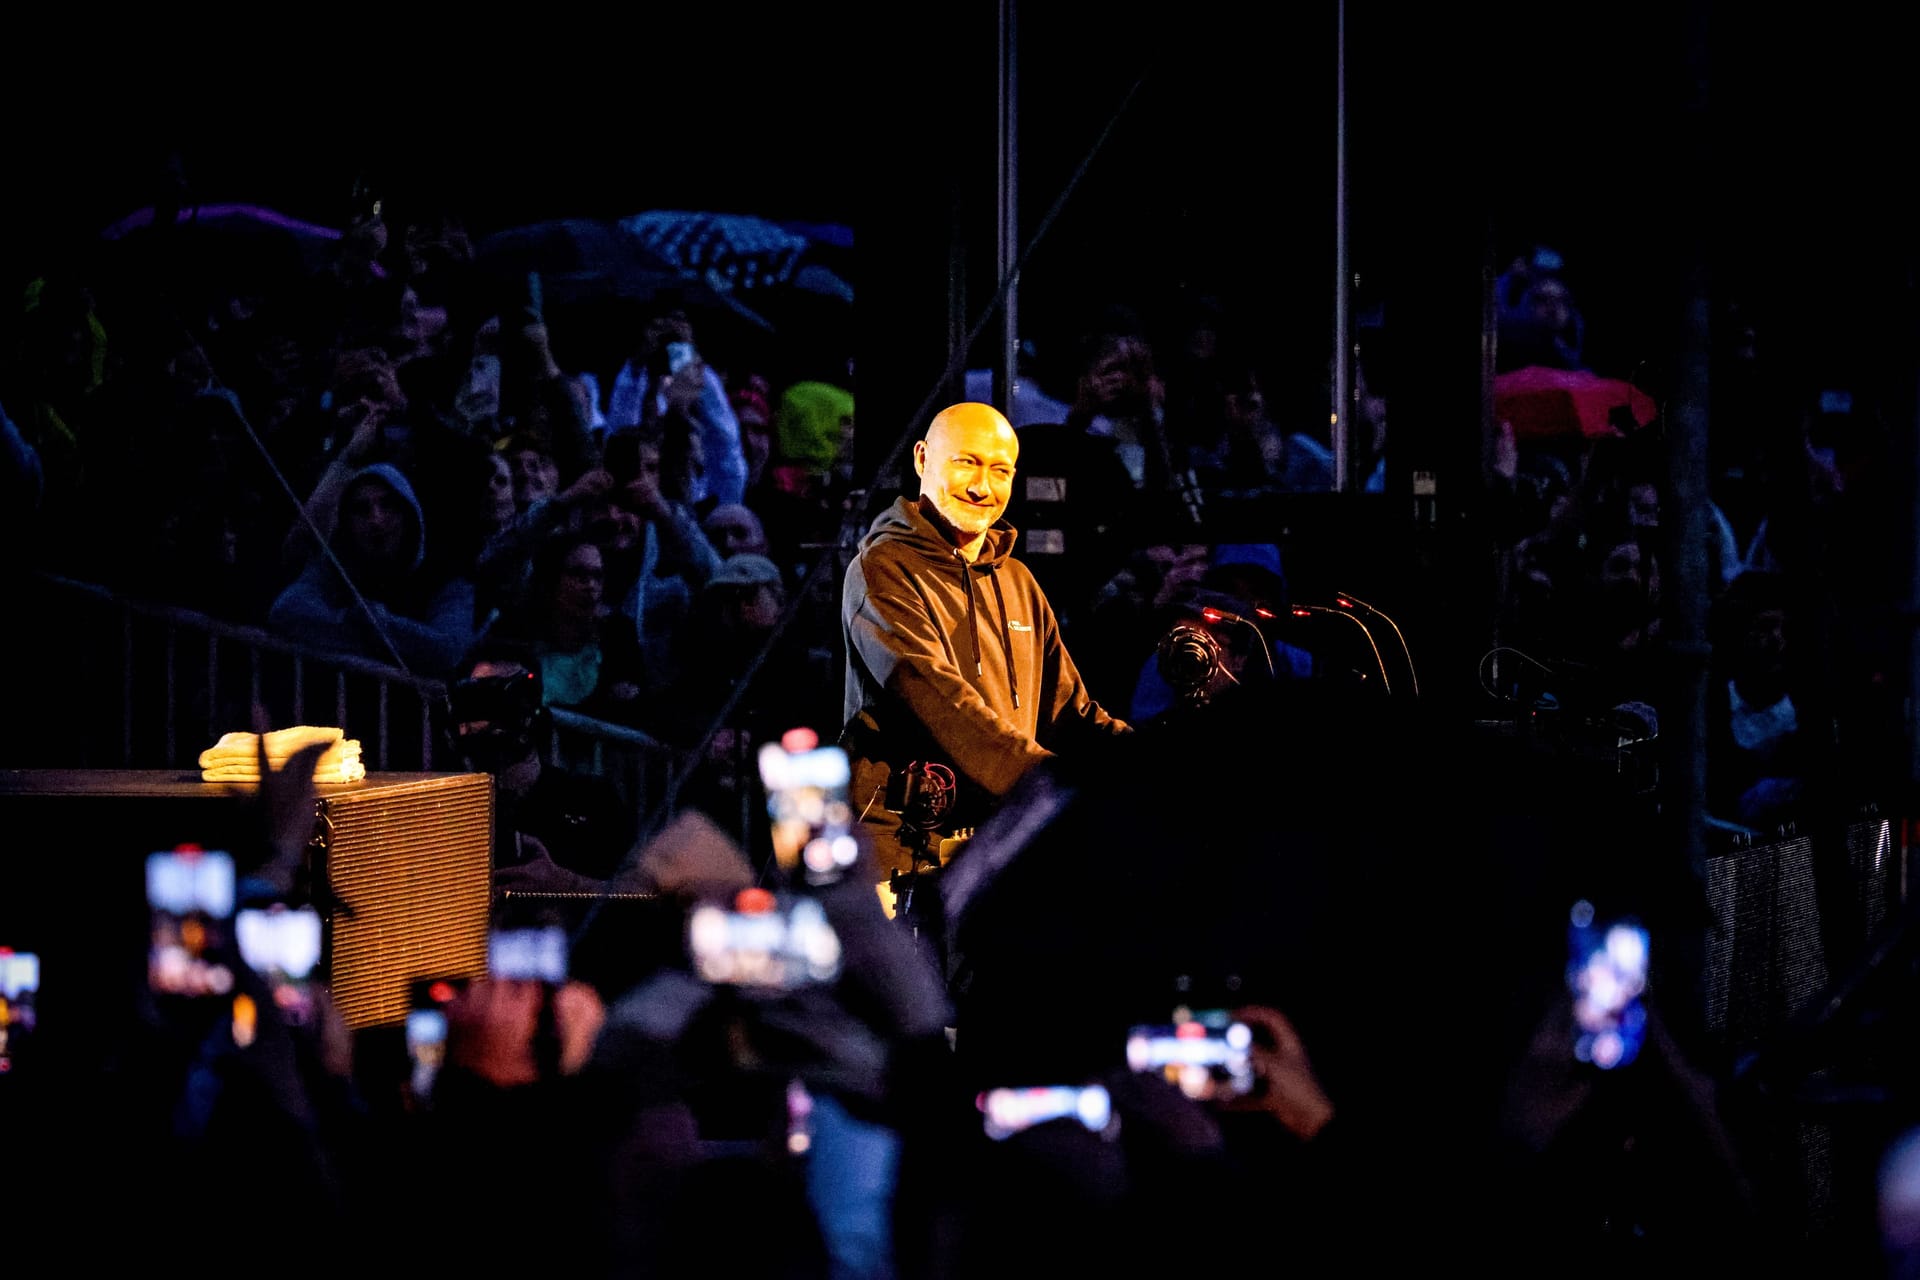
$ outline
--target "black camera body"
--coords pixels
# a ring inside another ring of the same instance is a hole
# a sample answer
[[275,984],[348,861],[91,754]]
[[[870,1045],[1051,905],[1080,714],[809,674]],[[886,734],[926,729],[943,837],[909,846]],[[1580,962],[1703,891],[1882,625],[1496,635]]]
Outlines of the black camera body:
[[474,677],[454,683],[448,690],[450,718],[454,724],[484,722],[496,727],[531,726],[543,704],[542,682],[537,672],[529,671],[515,675]]
[[[455,754],[473,761],[478,767],[490,770],[522,759],[538,740],[547,720],[542,679],[536,671],[526,671],[513,675],[472,677],[448,686],[446,736]],[[462,726],[482,725],[486,728],[463,732]]]

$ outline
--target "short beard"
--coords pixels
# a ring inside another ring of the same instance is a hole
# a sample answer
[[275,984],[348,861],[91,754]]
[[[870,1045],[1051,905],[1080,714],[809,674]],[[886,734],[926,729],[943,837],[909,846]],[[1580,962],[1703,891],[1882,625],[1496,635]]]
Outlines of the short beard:
[[[989,530],[999,517],[996,513],[976,530],[963,525],[945,510],[937,499],[928,495],[923,502],[923,508],[935,523],[957,540],[962,537],[976,537]],[[972,516],[972,509],[964,509],[962,514]]]

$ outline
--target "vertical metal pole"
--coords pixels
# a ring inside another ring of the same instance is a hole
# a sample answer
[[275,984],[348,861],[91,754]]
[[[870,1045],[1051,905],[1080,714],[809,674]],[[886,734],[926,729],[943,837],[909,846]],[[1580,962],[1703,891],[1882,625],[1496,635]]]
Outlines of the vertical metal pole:
[[220,716],[221,712],[219,636],[210,630],[205,633],[207,648],[207,680],[208,692],[206,708],[207,718],[204,729],[205,741],[211,743],[220,736]]
[[1336,0],[1336,44],[1335,269],[1331,414],[1331,444],[1334,461],[1334,491],[1349,492],[1356,488],[1351,419],[1353,404],[1350,347],[1350,272],[1348,230],[1348,201],[1346,107],[1346,41],[1344,0]]
[[[1901,614],[1907,624],[1907,678],[1903,701],[1903,724],[1908,752],[1903,789],[1895,819],[1898,824],[1895,843],[1898,901],[1904,904],[1910,900],[1915,857],[1916,801],[1920,801],[1920,378],[1910,382],[1916,393],[1906,439],[1908,450],[1905,499],[1913,534],[1909,541],[1905,602]],[[1919,296],[1920,266],[1910,258],[1905,282],[1910,303],[1906,312],[1910,329],[1905,351],[1912,353],[1920,336],[1920,321],[1911,302]],[[1920,369],[1910,368],[1907,375],[1913,379]]]
[[122,688],[121,767],[129,767],[133,764],[135,729],[135,615],[132,610],[122,608]]
[[[1662,503],[1663,547],[1671,593],[1665,604],[1668,650],[1673,663],[1660,732],[1666,740],[1660,781],[1670,834],[1684,855],[1697,908],[1707,908],[1708,856],[1706,829],[1709,646],[1706,626],[1711,589],[1707,557],[1709,488],[1707,452],[1710,411],[1711,238],[1708,227],[1709,117],[1708,5],[1696,0],[1684,10],[1682,28],[1686,68],[1677,139],[1683,170],[1695,184],[1677,203],[1685,212],[1676,228],[1681,238],[1686,289],[1680,321],[1680,357],[1675,402],[1667,418],[1667,478],[1674,514],[1670,522]],[[1706,929],[1677,931],[1668,946],[1671,989],[1682,998],[1671,1007],[1686,1014],[1691,1028],[1709,1025],[1708,960],[1710,938]]]
[[999,7],[999,70],[997,113],[997,191],[998,195],[995,281],[1009,281],[1004,300],[992,394],[997,407],[1010,415],[1014,383],[1018,376],[1019,325],[1018,320],[1018,280],[1009,278],[1019,255],[1018,208],[1018,135],[1017,90],[1018,50],[1017,0],[1001,0]]
[[165,625],[165,637],[163,647],[165,665],[164,684],[164,708],[163,759],[169,768],[176,764],[178,731],[179,691],[177,687],[178,637],[176,624],[170,620]]

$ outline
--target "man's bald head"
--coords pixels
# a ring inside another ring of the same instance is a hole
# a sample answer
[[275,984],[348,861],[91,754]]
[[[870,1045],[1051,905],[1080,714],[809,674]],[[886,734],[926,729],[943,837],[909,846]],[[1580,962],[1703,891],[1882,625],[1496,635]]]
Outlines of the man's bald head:
[[943,409],[930,423],[925,438],[914,446],[914,467],[921,480],[921,493],[954,533],[958,547],[972,559],[981,537],[1004,513],[1010,499],[1019,447],[1018,437],[1008,419],[991,405],[979,402],[962,402]]

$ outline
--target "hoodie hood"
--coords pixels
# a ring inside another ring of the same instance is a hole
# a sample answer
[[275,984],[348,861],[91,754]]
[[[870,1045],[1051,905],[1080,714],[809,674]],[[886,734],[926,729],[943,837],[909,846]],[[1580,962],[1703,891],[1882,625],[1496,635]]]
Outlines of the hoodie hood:
[[[367,477],[379,478],[406,504],[412,515],[414,532],[412,553],[405,567],[408,571],[418,570],[424,562],[424,521],[422,507],[409,480],[396,466],[385,462],[376,462],[361,468],[349,482],[342,496]],[[336,527],[335,536],[336,541],[341,537],[340,529]]]
[[854,416],[854,397],[842,388],[821,381],[802,381],[787,387],[772,418],[776,456],[783,462],[805,464],[809,469],[825,472],[839,460],[843,445],[843,420]]
[[[927,560],[953,568],[965,564],[953,543],[929,514],[921,500],[901,497],[874,518],[859,545],[862,553],[881,542],[897,541]],[[1017,539],[1017,531],[1002,518],[984,533],[980,553],[972,563],[974,568],[981,571],[997,566],[1010,555]]]
[[[998,621],[1008,617],[999,571],[1009,560],[1018,532],[1002,518],[983,534],[979,555],[968,563],[931,514],[927,500],[902,497],[875,518],[860,545],[861,556],[890,543],[895,551],[904,550],[945,576],[950,575],[957,579],[965,609],[966,627],[974,675],[985,677],[976,582],[983,581],[991,587]],[[1019,684],[1010,647],[1006,653],[1006,694],[1014,711],[1020,708]]]

